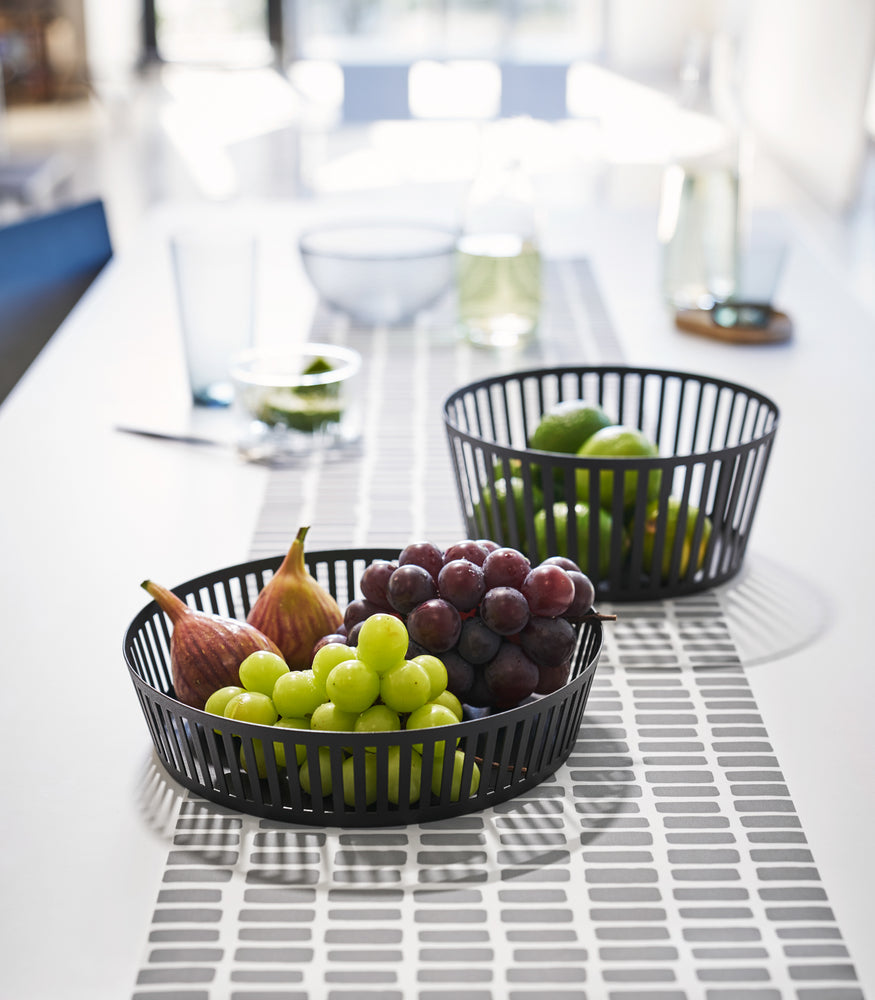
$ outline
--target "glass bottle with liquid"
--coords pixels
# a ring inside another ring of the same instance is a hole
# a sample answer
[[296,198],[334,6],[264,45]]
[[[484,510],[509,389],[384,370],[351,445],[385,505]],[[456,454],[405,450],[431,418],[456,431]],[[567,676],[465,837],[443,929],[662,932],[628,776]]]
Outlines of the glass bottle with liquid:
[[664,171],[659,222],[659,238],[663,248],[663,295],[673,307],[707,309],[731,296],[735,284],[739,246],[739,172],[737,159],[730,145],[709,155],[684,158],[668,166]]
[[530,180],[517,158],[486,165],[474,181],[464,213],[462,233],[457,244],[457,282],[459,321],[462,333],[473,343],[480,346],[506,348],[524,344],[536,335],[541,303],[541,255],[538,247],[534,198]]
[[[737,278],[741,214],[740,185],[742,150],[736,111],[731,94],[718,84],[726,73],[717,72],[719,49],[699,36],[691,37],[681,74],[681,90],[674,157],[664,170],[657,235],[662,246],[662,281],[664,298],[677,309],[709,309],[716,303],[724,301],[733,293]],[[706,75],[710,84],[702,85]]]

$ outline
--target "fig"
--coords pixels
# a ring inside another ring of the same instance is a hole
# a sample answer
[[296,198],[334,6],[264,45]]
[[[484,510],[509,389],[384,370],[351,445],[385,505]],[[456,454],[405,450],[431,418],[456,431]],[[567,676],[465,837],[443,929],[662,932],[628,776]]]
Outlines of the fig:
[[169,618],[173,626],[170,644],[170,664],[175,694],[178,701],[202,710],[209,696],[222,687],[239,684],[239,666],[249,654],[258,650],[267,650],[282,655],[273,641],[249,623],[192,608],[170,590],[147,579],[141,585],[152,597]]
[[344,618],[339,606],[331,594],[310,575],[304,560],[304,541],[310,526],[300,528],[283,562],[259,594],[247,617],[247,622],[275,642],[291,670],[307,669],[311,665],[314,646],[325,635],[336,633]]

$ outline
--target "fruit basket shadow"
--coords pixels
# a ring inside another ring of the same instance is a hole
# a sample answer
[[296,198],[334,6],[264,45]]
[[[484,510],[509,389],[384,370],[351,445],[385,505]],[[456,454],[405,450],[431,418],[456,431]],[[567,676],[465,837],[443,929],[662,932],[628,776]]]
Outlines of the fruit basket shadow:
[[[499,712],[468,711],[459,724],[386,732],[338,732],[284,728],[222,717],[190,706],[177,699],[171,669],[171,623],[154,600],[140,611],[128,627],[123,644],[124,657],[159,760],[174,780],[206,799],[255,816],[298,824],[373,827],[432,821],[476,811],[522,794],[554,772],[567,758],[575,744],[602,646],[602,626],[597,614],[579,624],[568,682],[549,695],[534,695],[516,707]],[[197,610],[244,621],[261,591],[279,567],[283,557],[270,557],[215,571],[173,588],[173,593]],[[393,560],[399,553],[381,548],[307,553],[307,571],[342,605],[360,597],[359,581],[365,568],[375,560]]]
[[[617,601],[653,600],[701,591],[731,578],[742,566],[779,421],[779,410],[772,400],[749,388],[717,378],[677,371],[616,366],[539,369],[511,373],[465,385],[445,398],[443,416],[460,505],[468,534],[518,548],[534,561],[558,554],[574,560],[596,585],[597,599]],[[605,428],[571,453],[532,448],[532,438],[544,418],[576,403],[600,410]],[[597,437],[609,435],[622,429],[627,453],[591,447]],[[632,438],[649,443],[649,447],[627,447]]]

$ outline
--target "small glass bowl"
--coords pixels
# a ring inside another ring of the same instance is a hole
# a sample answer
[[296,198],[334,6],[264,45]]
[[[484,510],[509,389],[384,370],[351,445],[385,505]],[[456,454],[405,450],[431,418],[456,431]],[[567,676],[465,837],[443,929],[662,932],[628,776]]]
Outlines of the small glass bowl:
[[359,379],[362,361],[358,352],[341,346],[309,342],[296,349],[281,353],[269,353],[253,350],[237,355],[232,364],[231,374],[235,389],[235,407],[239,424],[237,447],[240,454],[249,461],[279,464],[309,454],[316,449],[331,450],[355,445],[361,434]]
[[451,286],[454,270],[456,232],[451,230],[429,225],[404,222],[359,222],[321,227],[304,232],[299,239],[299,249],[304,269],[317,292],[325,302],[348,315],[353,321],[366,325],[397,325],[413,319],[418,312],[436,302]]

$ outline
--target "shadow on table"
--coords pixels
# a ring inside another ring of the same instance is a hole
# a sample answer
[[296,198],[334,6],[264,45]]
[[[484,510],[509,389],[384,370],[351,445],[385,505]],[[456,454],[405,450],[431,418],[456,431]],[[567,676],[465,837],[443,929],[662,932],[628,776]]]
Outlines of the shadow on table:
[[173,780],[161,764],[154,747],[144,761],[141,776],[137,790],[140,809],[147,826],[162,837],[171,838],[174,831],[180,806],[187,794],[185,788]]
[[747,667],[769,662],[800,651],[821,636],[828,627],[832,616],[829,598],[811,580],[804,578],[778,563],[756,554],[748,556],[739,574],[732,580],[716,589],[726,622],[742,664]]
[[632,769],[632,759],[613,731],[591,718],[585,722],[587,750],[573,750],[569,760],[556,773],[518,797],[470,814],[418,825],[356,829],[312,826],[256,819],[191,794],[168,775],[153,751],[144,764],[139,790],[140,809],[147,825],[160,836],[174,843],[181,809],[189,809],[189,821],[197,826],[205,863],[237,865],[226,857],[221,844],[203,841],[212,832],[218,836],[227,833],[229,819],[245,828],[249,819],[266,849],[307,848],[311,855],[307,864],[295,853],[295,860],[267,865],[243,863],[248,883],[263,885],[311,884],[362,890],[379,886],[425,890],[449,889],[515,881],[547,885],[567,881],[569,864],[583,848],[609,835],[610,828],[638,809],[634,801],[637,785]]

